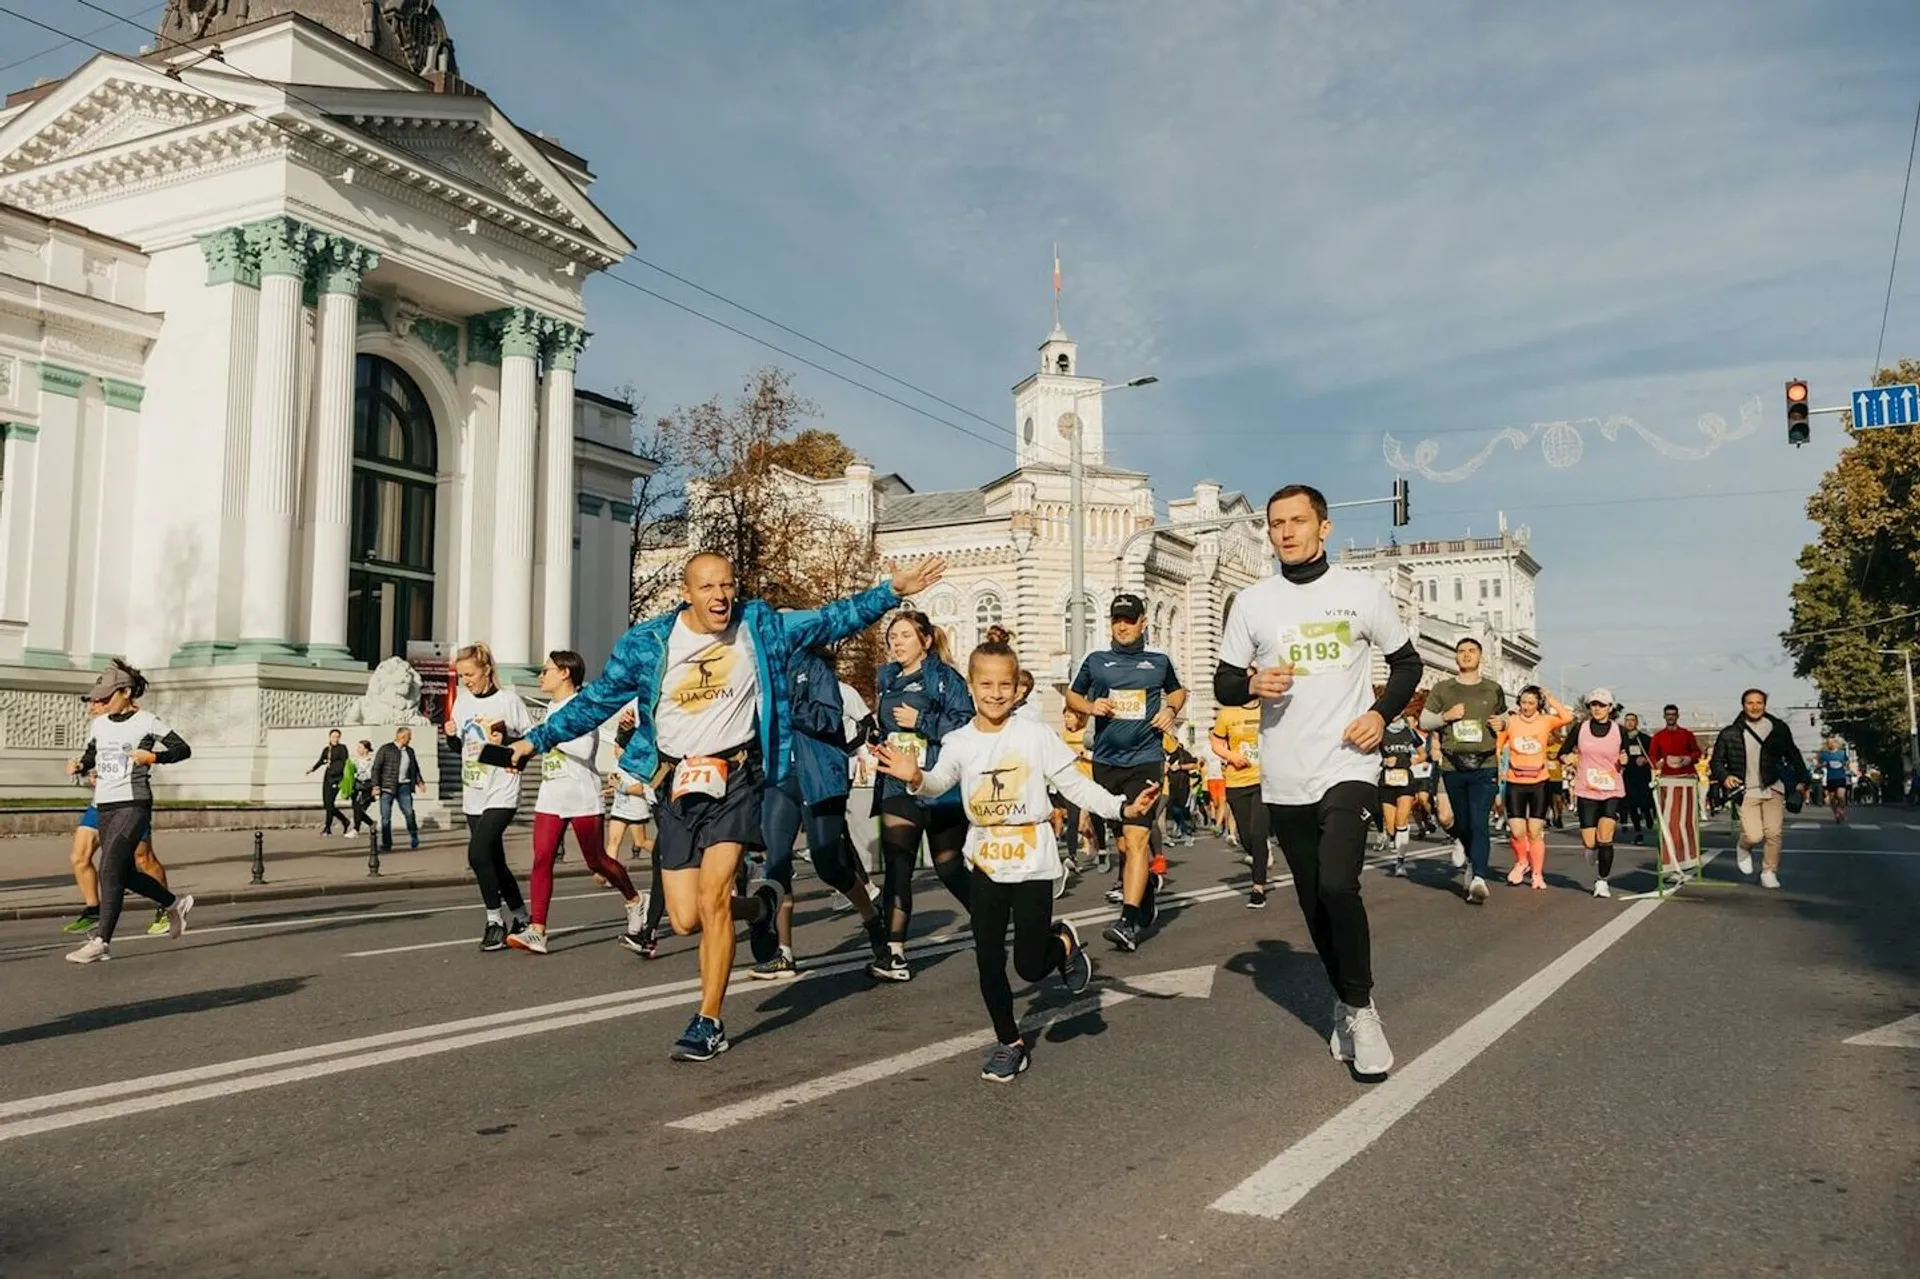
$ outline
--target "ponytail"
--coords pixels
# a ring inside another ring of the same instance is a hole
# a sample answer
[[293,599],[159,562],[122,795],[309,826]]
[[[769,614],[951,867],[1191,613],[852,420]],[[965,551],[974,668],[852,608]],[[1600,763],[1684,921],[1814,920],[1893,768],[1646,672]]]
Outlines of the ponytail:
[[472,662],[481,670],[485,678],[485,682],[489,688],[498,688],[498,679],[497,664],[489,646],[485,643],[477,641],[458,650],[455,660],[456,664],[460,662]]

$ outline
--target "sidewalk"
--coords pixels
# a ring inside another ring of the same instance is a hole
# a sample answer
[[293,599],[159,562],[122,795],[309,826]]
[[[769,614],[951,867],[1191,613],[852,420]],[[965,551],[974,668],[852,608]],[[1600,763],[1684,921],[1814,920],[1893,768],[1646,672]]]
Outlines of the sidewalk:
[[[199,904],[231,904],[471,885],[464,831],[422,831],[422,846],[408,851],[404,829],[396,832],[396,849],[381,856],[381,876],[368,875],[368,836],[325,838],[314,830],[265,830],[264,836],[265,884],[252,885],[253,832],[247,831],[160,831],[156,850],[176,891],[192,893]],[[78,912],[80,898],[69,867],[71,835],[18,837],[0,844],[0,920],[66,917]],[[508,862],[525,884],[531,867],[530,826],[522,821],[508,831]],[[570,839],[556,873],[562,878],[588,874]],[[637,880],[646,871],[628,864]]]

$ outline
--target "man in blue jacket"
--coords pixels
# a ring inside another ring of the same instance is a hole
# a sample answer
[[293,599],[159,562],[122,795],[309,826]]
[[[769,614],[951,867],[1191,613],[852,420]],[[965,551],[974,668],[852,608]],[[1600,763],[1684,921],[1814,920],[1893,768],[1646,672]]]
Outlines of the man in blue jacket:
[[748,919],[758,958],[773,954],[776,920],[784,894],[778,884],[762,881],[744,900],[732,897],[737,870],[746,849],[762,847],[761,815],[764,786],[781,783],[791,765],[793,716],[787,668],[792,652],[854,635],[876,622],[905,597],[925,590],[943,577],[945,561],[933,557],[896,572],[891,583],[818,609],[781,613],[761,600],[739,601],[733,566],[724,556],[701,552],[690,559],[683,573],[684,602],[678,609],[636,624],[620,639],[602,674],[513,747],[517,763],[589,732],[634,702],[635,726],[619,765],[629,776],[650,779],[657,795],[655,849],[668,916],[677,934],[700,932],[701,1008],[669,1054],[677,1061],[708,1061],[729,1048],[720,1016],[735,955],[734,919]]

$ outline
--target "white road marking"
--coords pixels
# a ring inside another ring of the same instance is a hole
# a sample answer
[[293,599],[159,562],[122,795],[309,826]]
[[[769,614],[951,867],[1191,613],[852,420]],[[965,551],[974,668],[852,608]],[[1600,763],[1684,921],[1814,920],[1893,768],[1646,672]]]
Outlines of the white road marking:
[[1845,1045],[1905,1048],[1920,1048],[1920,1014],[1915,1014],[1868,1032],[1857,1035],[1844,1041]]
[[1664,904],[1657,898],[1635,903],[1408,1064],[1211,1204],[1219,1211],[1273,1218],[1282,1217],[1342,1166],[1367,1149],[1396,1123]]
[[[714,1133],[766,1116],[789,1111],[825,1098],[991,1045],[995,1038],[991,1029],[953,1037],[921,1048],[760,1095],[741,1102],[668,1123],[669,1128]],[[1142,996],[1207,998],[1210,994],[1216,969],[1210,965],[1131,978],[1101,989],[1097,994],[1045,1012],[1021,1024],[1023,1030],[1032,1035],[1057,1022],[1074,1018]]]
[[[460,946],[477,947],[477,942],[470,936],[456,939],[352,952],[346,954],[346,958],[366,958]],[[565,935],[621,926],[626,922],[622,920],[604,920],[591,924],[560,928],[549,928],[546,934],[549,939]]]

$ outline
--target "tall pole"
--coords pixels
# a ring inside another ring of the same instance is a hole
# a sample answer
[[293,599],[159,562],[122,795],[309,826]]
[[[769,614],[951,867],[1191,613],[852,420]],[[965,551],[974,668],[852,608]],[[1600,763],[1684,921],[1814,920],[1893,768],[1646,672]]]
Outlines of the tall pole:
[[1086,611],[1085,558],[1086,517],[1083,486],[1084,474],[1082,423],[1076,405],[1070,416],[1069,438],[1070,452],[1070,490],[1071,552],[1069,613],[1071,633],[1069,648],[1070,660],[1068,681],[1076,680],[1083,660],[1088,622]]
[[1909,716],[1909,739],[1913,747],[1916,768],[1920,768],[1920,712],[1916,708],[1912,653],[1911,648],[1901,650],[1904,661],[1905,677]]

